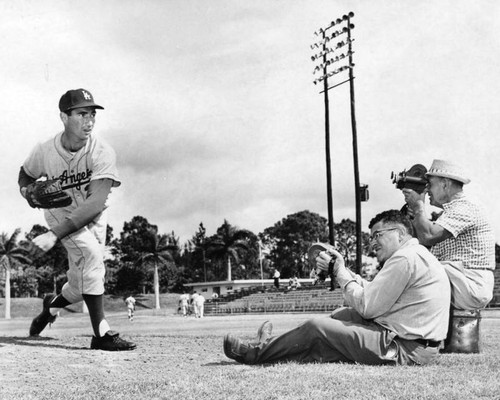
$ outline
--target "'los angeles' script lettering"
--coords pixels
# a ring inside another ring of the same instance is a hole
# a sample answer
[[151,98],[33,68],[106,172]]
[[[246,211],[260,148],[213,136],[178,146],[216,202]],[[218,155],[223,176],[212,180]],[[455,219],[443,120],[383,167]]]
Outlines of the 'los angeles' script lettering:
[[92,173],[88,168],[85,172],[79,172],[75,174],[69,174],[67,170],[62,173],[58,178],[60,181],[63,188],[75,187],[78,190],[80,190],[82,185],[89,183]]

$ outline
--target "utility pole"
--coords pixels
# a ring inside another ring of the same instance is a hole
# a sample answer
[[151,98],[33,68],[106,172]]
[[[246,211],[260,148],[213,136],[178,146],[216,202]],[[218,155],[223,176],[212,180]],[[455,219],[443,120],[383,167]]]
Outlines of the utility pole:
[[[351,115],[352,138],[355,190],[356,216],[356,273],[361,273],[362,257],[362,234],[361,217],[361,190],[359,174],[359,169],[357,145],[357,130],[355,114],[355,104],[354,83],[353,68],[349,68],[350,97]],[[354,66],[353,59],[352,43],[350,23],[351,13],[347,15],[347,38],[348,46],[349,64]]]
[[327,68],[327,51],[326,53],[325,31],[322,32],[323,44],[323,72],[325,77],[323,87],[324,85],[324,90],[325,122],[325,149],[326,165],[327,187],[327,197],[328,215],[329,237],[330,244],[335,245],[335,235],[333,209],[333,202],[331,168],[330,134],[329,107],[328,89]]
[[[320,60],[321,64],[316,66],[313,73],[321,73],[321,75],[313,81],[314,85],[323,82],[323,89],[320,93],[324,93],[325,113],[325,144],[327,179],[328,218],[329,224],[329,239],[331,244],[335,245],[335,237],[333,217],[333,208],[331,174],[330,155],[330,127],[328,91],[347,82],[350,82],[350,97],[354,174],[356,217],[356,268],[358,273],[361,266],[362,252],[361,209],[361,201],[368,199],[367,185],[360,186],[357,145],[357,134],[355,112],[354,81],[354,68],[352,43],[354,40],[351,36],[351,31],[354,27],[350,20],[355,14],[351,12],[333,21],[325,28],[321,28],[314,34],[321,37],[321,41],[311,45],[311,50],[320,51],[311,57],[313,62]],[[328,79],[348,70],[348,79],[329,87]],[[330,66],[335,69],[329,71]]]

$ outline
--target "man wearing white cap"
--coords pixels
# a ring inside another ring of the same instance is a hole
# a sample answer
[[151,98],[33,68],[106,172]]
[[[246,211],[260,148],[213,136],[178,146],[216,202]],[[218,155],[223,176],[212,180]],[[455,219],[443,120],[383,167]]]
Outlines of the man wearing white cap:
[[[493,297],[495,258],[495,240],[492,228],[486,217],[484,210],[478,205],[472,202],[463,192],[463,185],[470,182],[460,167],[452,162],[441,160],[434,160],[430,169],[426,175],[428,182],[426,191],[421,195],[410,189],[403,189],[403,193],[413,215],[413,225],[421,244],[431,247],[431,251],[444,265],[452,286],[452,304],[458,309],[471,310],[485,307]],[[429,220],[424,206],[425,192],[429,195],[430,204],[444,210],[436,221]]]

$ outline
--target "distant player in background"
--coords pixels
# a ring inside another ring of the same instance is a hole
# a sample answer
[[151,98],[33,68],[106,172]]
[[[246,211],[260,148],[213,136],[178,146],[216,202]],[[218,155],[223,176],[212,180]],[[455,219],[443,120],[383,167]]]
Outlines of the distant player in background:
[[204,314],[204,307],[205,299],[203,295],[199,294],[193,299],[193,304],[196,318],[203,318]]
[[192,311],[195,313],[195,317],[197,317],[196,312],[196,300],[199,295],[195,290],[191,295],[190,298],[190,306],[192,307]]
[[64,191],[73,199],[69,206],[44,209],[44,215],[50,230],[34,239],[33,243],[45,252],[49,250],[60,240],[68,252],[69,269],[67,273],[67,281],[58,295],[53,294],[45,296],[42,311],[32,322],[30,329],[30,336],[39,335],[47,325],[55,321],[58,310],[69,305],[84,300],[87,306],[94,334],[91,341],[91,348],[110,351],[135,349],[136,345],[121,338],[117,332],[112,331],[105,317],[103,301],[105,268],[104,261],[104,249],[107,225],[106,216],[106,201],[113,187],[118,187],[121,183],[117,174],[115,153],[111,147],[101,139],[92,134],[96,117],[96,109],[104,109],[96,104],[90,92],[84,89],[68,90],[60,99],[59,104],[60,117],[65,129],[50,139],[36,145],[21,167],[18,180],[21,194],[26,198],[28,187],[40,178],[58,179]]
[[130,296],[125,299],[125,302],[127,306],[128,312],[128,320],[132,322],[134,318],[134,314],[136,301],[134,297],[130,295]]
[[179,300],[179,306],[183,316],[186,317],[187,317],[189,306],[189,296],[188,294],[184,292],[180,297]]

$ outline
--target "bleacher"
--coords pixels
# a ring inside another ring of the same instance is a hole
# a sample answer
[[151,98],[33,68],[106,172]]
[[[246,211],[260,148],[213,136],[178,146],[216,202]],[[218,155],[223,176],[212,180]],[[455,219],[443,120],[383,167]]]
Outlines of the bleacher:
[[497,268],[494,270],[495,282],[493,293],[493,297],[491,301],[488,305],[489,308],[495,307],[499,307],[500,305],[500,269],[497,263]]
[[332,311],[343,304],[343,298],[340,288],[330,292],[327,287],[304,286],[296,290],[281,289],[277,290],[269,287],[261,288],[249,288],[220,298],[215,301],[208,301],[205,305],[205,314],[209,315],[224,314],[263,313],[275,313],[322,312],[327,312]]
[[[285,288],[281,288],[278,290],[271,286],[264,286],[244,288],[227,294],[215,300],[210,299],[205,304],[205,314],[209,315],[226,314],[263,313],[286,313],[315,312],[327,312],[332,311],[343,305],[343,299],[340,287],[333,291],[329,291],[328,285],[318,286],[313,286],[310,284],[306,284],[296,290],[289,290]],[[500,307],[500,268],[495,269],[495,286],[492,300],[487,307]]]

